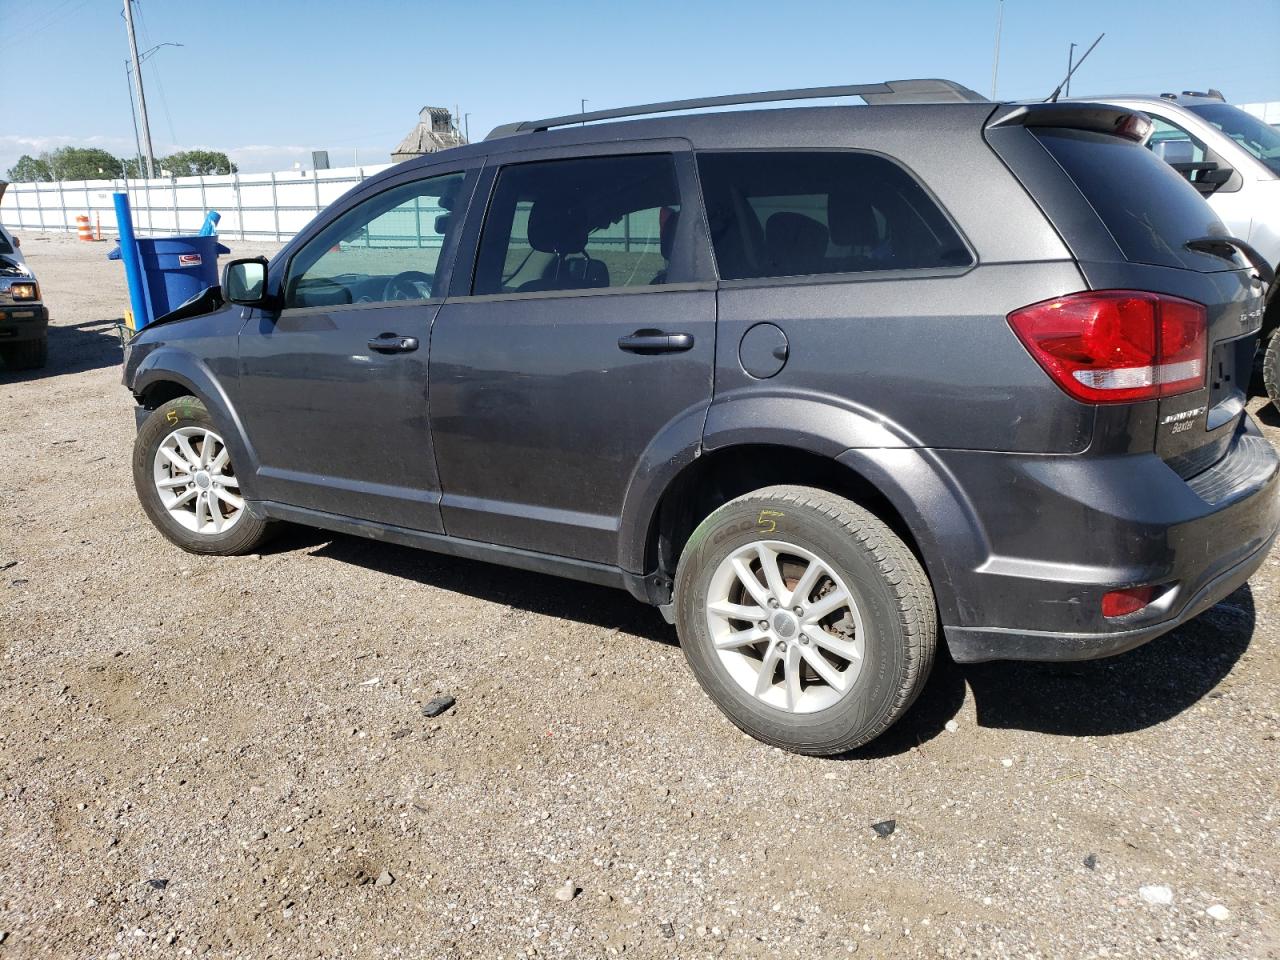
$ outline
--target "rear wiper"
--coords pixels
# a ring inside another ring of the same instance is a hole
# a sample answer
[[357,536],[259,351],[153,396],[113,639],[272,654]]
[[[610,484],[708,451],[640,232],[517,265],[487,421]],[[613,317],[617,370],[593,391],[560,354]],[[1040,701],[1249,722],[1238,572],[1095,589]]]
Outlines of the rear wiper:
[[1211,235],[1185,241],[1184,247],[1191,250],[1217,256],[1229,261],[1234,261],[1235,253],[1240,252],[1258,272],[1263,282],[1269,285],[1275,282],[1275,271],[1262,255],[1251,245],[1241,239],[1229,236]]

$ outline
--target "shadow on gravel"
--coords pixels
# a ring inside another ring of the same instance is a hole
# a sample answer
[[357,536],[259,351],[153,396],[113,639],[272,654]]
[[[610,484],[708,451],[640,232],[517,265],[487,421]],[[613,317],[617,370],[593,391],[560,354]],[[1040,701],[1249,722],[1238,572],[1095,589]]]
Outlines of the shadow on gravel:
[[940,637],[934,665],[925,687],[914,704],[905,715],[884,733],[866,746],[834,758],[842,760],[857,760],[880,759],[905,753],[914,748],[925,744],[942,733],[947,722],[957,715],[964,701],[966,689],[964,672],[948,655],[945,643]]
[[[315,531],[316,541],[326,541],[311,554],[513,607],[541,615],[565,618],[625,632],[649,640],[673,645],[677,643],[675,628],[667,625],[657,610],[639,602],[621,590],[566,579],[354,537],[341,536]],[[297,549],[305,544],[284,531],[272,545],[277,550]],[[309,531],[302,531],[299,537],[308,537]]]
[[79,373],[117,365],[122,362],[121,342],[115,328],[121,320],[117,319],[89,321],[74,325],[49,325],[48,364],[42,369],[25,371],[9,370],[0,360],[0,383],[12,383],[36,380],[54,376]]
[[1280,413],[1272,403],[1267,403],[1259,408],[1256,413],[1257,419],[1266,425],[1274,427],[1280,426]]
[[[1249,646],[1255,623],[1254,597],[1247,585],[1193,621],[1131,652],[1107,659],[1060,664],[1003,662],[958,666],[941,644],[929,681],[910,711],[875,741],[836,759],[865,760],[900,755],[939,736],[964,703],[967,686],[972,690],[980,726],[1019,729],[1063,736],[1103,736],[1140,730],[1169,720],[1210,694]],[[670,645],[678,643],[674,629],[654,610],[619,590],[409,548],[288,525],[264,552],[282,552],[310,548],[311,554],[547,616],[572,619]]]
[[1249,646],[1255,626],[1255,602],[1248,584],[1208,611],[1174,631],[1128,653],[1107,659],[1059,664],[1033,663],[990,663],[964,667],[964,675],[973,692],[980,726],[1021,729],[1063,736],[1102,736],[1132,732],[1159,724],[1188,709],[1214,690]]

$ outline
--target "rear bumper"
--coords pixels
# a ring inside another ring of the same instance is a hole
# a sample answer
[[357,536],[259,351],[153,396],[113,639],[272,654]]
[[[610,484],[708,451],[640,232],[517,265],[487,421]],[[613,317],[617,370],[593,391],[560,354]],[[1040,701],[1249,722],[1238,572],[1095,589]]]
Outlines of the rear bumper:
[[39,303],[27,305],[17,305],[7,304],[0,306],[0,345],[11,343],[43,339],[47,334],[49,315],[48,308]]
[[1275,530],[1263,545],[1247,558],[1213,579],[1198,590],[1175,617],[1147,626],[1101,633],[1052,633],[1013,629],[945,627],[945,635],[953,658],[959,662],[979,662],[997,660],[1069,661],[1095,659],[1119,654],[1135,648],[1172,630],[1209,609],[1243,585],[1266,560],[1276,536]]
[[[955,591],[950,606],[957,615],[943,627],[953,658],[963,663],[993,660],[1082,660],[1112,655],[1134,648],[1190,620],[1241,586],[1264,562],[1280,528],[1280,458],[1246,416],[1225,458],[1204,473],[1185,482],[1154,455],[1087,458],[957,453],[943,457],[973,505],[987,555],[969,568],[952,570],[951,583],[934,586]],[[1103,618],[1101,597],[1110,590],[1156,584],[1158,598],[1145,609],[1125,617]]]

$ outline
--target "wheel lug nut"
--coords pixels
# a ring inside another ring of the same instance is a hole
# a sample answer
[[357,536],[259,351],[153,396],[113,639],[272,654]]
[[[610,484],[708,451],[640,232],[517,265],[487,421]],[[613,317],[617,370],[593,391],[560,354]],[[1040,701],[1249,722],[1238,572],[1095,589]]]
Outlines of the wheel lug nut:
[[772,608],[778,608],[780,605],[776,598],[770,598],[768,601],[768,605]]
[[760,621],[758,624],[759,629],[764,630],[768,629],[768,621]]
[[798,605],[793,608],[795,615],[803,615],[804,609],[802,606]]

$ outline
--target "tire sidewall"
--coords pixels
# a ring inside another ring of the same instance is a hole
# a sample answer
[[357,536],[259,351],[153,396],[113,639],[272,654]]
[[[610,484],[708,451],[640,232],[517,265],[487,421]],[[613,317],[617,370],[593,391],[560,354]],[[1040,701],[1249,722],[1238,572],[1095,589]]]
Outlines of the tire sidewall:
[[1271,334],[1266,343],[1262,366],[1262,376],[1265,393],[1273,405],[1280,411],[1280,332]]
[[[691,536],[678,567],[676,591],[682,648],[699,683],[741,729],[758,739],[800,750],[824,751],[829,744],[872,736],[884,727],[884,717],[892,711],[905,671],[905,639],[897,598],[877,566],[873,555],[849,531],[812,507],[781,500],[772,505],[767,499],[755,498],[725,505],[706,519]],[[707,595],[712,575],[726,557],[745,544],[773,539],[786,541],[811,551],[840,575],[857,604],[864,628],[864,655],[859,675],[850,691],[835,705],[812,714],[791,713],[766,705],[741,688],[724,667],[713,645],[706,618]]]
[[228,554],[238,552],[261,536],[262,523],[244,512],[232,528],[222,533],[211,535],[198,534],[184,527],[172,518],[160,499],[154,480],[154,459],[161,442],[173,432],[184,427],[196,427],[210,430],[222,436],[203,403],[197,398],[186,396],[168,402],[155,409],[144,423],[135,440],[132,465],[135,488],[144,511],[155,527],[170,541],[188,551],[199,553]]

